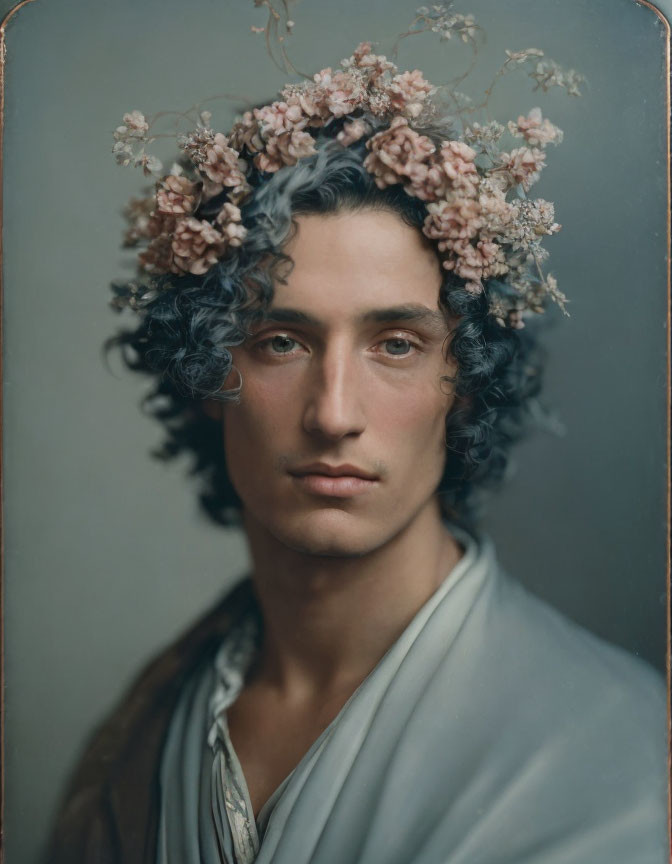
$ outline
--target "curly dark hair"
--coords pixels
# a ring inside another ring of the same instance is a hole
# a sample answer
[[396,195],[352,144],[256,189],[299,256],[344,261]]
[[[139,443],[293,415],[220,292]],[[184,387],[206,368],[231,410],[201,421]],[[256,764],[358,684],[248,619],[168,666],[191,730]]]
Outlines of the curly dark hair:
[[[203,275],[165,276],[157,278],[158,293],[142,310],[140,323],[132,329],[120,329],[103,344],[104,355],[117,346],[128,369],[152,376],[154,385],[141,402],[142,410],[163,423],[167,437],[151,455],[167,461],[187,452],[194,457],[188,474],[200,477],[199,501],[206,514],[219,525],[240,525],[241,504],[226,469],[219,422],[205,414],[201,399],[239,400],[241,388],[219,391],[233,366],[229,348],[243,342],[252,323],[272,301],[274,279],[284,283],[294,261],[282,249],[297,229],[296,216],[373,209],[394,212],[409,225],[421,229],[428,212],[423,201],[406,193],[400,184],[380,189],[363,165],[368,135],[346,148],[334,138],[347,118],[340,118],[315,135],[317,152],[270,175],[252,167],[248,179],[254,191],[240,210],[247,235],[242,245]],[[455,400],[445,421],[446,464],[437,492],[444,518],[472,529],[483,511],[484,493],[499,486],[505,474],[512,444],[524,435],[531,419],[545,414],[537,400],[545,355],[534,332],[540,328],[536,320],[521,330],[501,326],[488,309],[491,295],[512,290],[496,279],[485,280],[485,292],[475,295],[464,288],[465,280],[445,270],[438,301],[448,320],[456,322],[448,349],[456,360]],[[417,130],[439,144],[446,132],[438,125]],[[194,214],[198,217],[216,212],[222,205],[219,195]]]

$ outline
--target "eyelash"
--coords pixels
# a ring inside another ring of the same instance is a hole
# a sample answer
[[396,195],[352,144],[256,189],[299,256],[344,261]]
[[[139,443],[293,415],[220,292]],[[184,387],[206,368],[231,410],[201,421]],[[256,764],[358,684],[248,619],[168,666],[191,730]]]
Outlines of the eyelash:
[[[393,354],[384,355],[389,358],[394,358],[405,359],[418,353],[422,350],[422,345],[405,336],[392,336],[384,339],[378,344],[383,344],[396,341],[407,342],[415,351],[397,355]],[[285,333],[280,332],[272,335],[261,340],[254,345],[254,348],[261,350],[272,342],[275,337],[282,337],[300,345],[299,341]],[[292,352],[279,352],[277,353],[271,353],[271,356],[279,357],[286,356],[292,356]]]

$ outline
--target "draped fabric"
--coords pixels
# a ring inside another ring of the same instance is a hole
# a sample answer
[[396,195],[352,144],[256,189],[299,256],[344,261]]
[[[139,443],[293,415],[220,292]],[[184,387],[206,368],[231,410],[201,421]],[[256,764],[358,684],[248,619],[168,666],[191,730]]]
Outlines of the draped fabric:
[[450,524],[466,553],[264,806],[255,824],[245,780],[228,735],[225,712],[240,690],[257,641],[258,611],[252,607],[230,628],[214,658],[198,667],[182,690],[171,719],[160,768],[160,811],[156,864],[452,864],[664,864],[668,861],[666,700],[663,679],[647,665],[574,624],[525,589],[501,569],[489,536],[474,537]]
[[261,628],[257,611],[251,606],[244,616],[234,623],[224,639],[215,658],[185,690],[172,719],[161,765],[162,804],[159,831],[158,862],[217,864],[222,861],[244,864],[255,860],[263,831],[273,806],[288,781],[288,776],[265,804],[255,822],[245,779],[229,736],[226,711],[242,688],[245,674],[259,645]]

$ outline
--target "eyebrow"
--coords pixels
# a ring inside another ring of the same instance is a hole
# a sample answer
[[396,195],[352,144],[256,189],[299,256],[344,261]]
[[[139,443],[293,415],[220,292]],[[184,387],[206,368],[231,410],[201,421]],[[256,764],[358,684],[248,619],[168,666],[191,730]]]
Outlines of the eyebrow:
[[[428,326],[437,333],[444,334],[446,327],[446,320],[442,312],[417,304],[403,304],[384,308],[373,308],[362,313],[355,319],[357,323],[386,323],[394,321],[410,321]],[[260,315],[260,321],[266,322],[305,324],[317,327],[324,327],[323,323],[313,316],[299,310],[285,307],[275,307]]]

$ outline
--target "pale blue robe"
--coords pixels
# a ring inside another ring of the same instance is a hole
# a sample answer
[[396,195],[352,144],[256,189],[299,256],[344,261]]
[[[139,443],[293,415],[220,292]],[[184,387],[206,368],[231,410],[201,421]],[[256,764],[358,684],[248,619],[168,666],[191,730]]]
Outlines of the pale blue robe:
[[244,777],[228,736],[225,708],[236,698],[257,645],[260,624],[254,614],[238,622],[222,644],[215,662],[200,670],[185,687],[171,722],[161,766],[162,795],[157,864],[448,864],[668,864],[667,836],[666,699],[663,678],[641,661],[584,630],[526,590],[501,569],[489,536],[473,537],[450,523],[448,527],[466,549],[462,558],[261,810],[255,824]]

